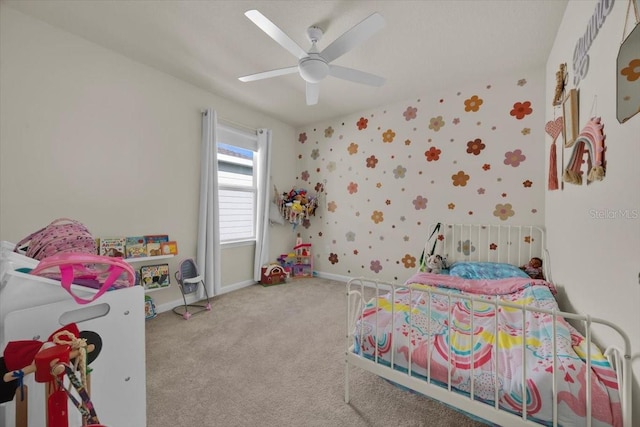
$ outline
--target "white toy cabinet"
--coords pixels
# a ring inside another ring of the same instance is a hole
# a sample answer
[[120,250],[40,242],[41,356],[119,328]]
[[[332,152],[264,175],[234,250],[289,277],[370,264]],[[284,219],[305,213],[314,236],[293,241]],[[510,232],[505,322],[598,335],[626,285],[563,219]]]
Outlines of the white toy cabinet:
[[[145,322],[144,313],[144,289],[138,286],[107,292],[95,301],[85,305],[78,305],[57,281],[34,276],[17,270],[21,268],[34,268],[39,261],[12,252],[14,245],[3,241],[0,250],[0,350],[4,351],[7,343],[13,341],[28,340],[46,341],[51,334],[66,324],[76,323],[80,331],[91,331],[97,333],[102,341],[101,351],[91,365],[91,398],[101,423],[109,427],[132,426],[146,426]],[[34,375],[27,375],[24,382],[28,387],[28,427],[42,427],[46,425],[45,410],[45,384],[35,382]],[[0,426],[15,427],[15,399],[0,405]],[[79,427],[83,424],[80,414],[69,400],[68,405],[70,427]],[[78,296],[90,297],[95,290],[73,285]]]

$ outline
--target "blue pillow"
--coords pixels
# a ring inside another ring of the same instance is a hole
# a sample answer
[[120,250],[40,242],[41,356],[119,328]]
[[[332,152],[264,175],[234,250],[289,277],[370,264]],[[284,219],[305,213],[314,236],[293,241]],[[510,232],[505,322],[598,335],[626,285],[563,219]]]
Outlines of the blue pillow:
[[456,276],[467,279],[500,279],[517,277],[530,278],[527,274],[519,268],[513,265],[505,263],[487,262],[455,262],[450,268],[449,275]]

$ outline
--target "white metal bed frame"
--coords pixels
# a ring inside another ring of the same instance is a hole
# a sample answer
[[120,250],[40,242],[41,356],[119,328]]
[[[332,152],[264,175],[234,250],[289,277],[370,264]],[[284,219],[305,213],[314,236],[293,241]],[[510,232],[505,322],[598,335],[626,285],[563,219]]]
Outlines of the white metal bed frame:
[[[421,287],[363,278],[352,278],[347,284],[347,321],[345,383],[345,402],[349,404],[349,371],[351,366],[355,366],[480,418],[500,425],[519,426],[540,426],[527,417],[526,399],[523,399],[521,416],[499,408],[497,374],[494,374],[495,404],[491,405],[475,400],[473,377],[473,363],[471,370],[471,389],[468,396],[456,392],[451,385],[451,364],[448,370],[448,382],[445,387],[432,382],[430,358],[428,359],[426,380],[412,375],[410,350],[406,372],[397,369],[392,351],[390,367],[379,362],[379,349],[375,346],[374,361],[355,351],[354,329],[365,304],[365,288],[375,293],[375,301],[383,293],[408,290],[412,301],[411,292],[416,291],[427,293],[430,299],[433,293],[449,297],[449,308],[451,304],[451,294],[435,289],[428,291]],[[425,243],[425,257],[431,250],[435,239],[435,253],[440,254],[451,264],[456,261],[482,261],[503,262],[521,266],[534,256],[542,258],[545,277],[550,281],[549,259],[544,240],[544,229],[534,226],[441,224],[440,230],[432,234],[435,224],[430,226],[428,235],[434,237]],[[495,299],[493,303],[495,311],[500,307],[509,307],[521,310],[524,316],[527,312],[549,314],[553,316],[553,351],[556,355],[556,325],[558,316],[580,322],[585,331],[587,353],[586,360],[587,372],[591,371],[591,356],[592,330],[594,325],[602,325],[616,332],[624,347],[609,346],[604,353],[617,374],[622,413],[623,427],[632,427],[632,414],[631,347],[628,335],[620,328],[609,321],[585,315],[513,304]],[[557,377],[556,360],[554,356],[553,365],[553,425],[558,426],[558,410],[557,383],[562,380]],[[586,407],[587,427],[591,427],[591,376],[587,374]],[[488,303],[476,296],[455,294],[455,298]],[[527,382],[527,372],[523,369],[522,380],[524,396]],[[374,337],[378,335],[378,322],[376,313]],[[526,340],[522,340],[524,366],[526,354],[524,350]],[[473,303],[471,303],[471,328],[473,329]],[[472,239],[478,247],[464,245]],[[498,372],[497,359],[494,359],[494,372]],[[493,344],[496,352],[497,339]],[[472,359],[475,353],[472,347]],[[438,236],[445,237],[439,241]],[[412,348],[410,340],[407,344]]]

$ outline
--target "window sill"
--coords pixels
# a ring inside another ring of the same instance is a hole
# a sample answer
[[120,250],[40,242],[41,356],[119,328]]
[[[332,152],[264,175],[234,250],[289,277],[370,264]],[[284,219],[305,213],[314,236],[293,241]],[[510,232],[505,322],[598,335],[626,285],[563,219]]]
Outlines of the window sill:
[[221,247],[222,249],[238,247],[249,246],[255,246],[256,242],[253,238],[252,240],[232,241],[227,242],[223,242],[221,243]]

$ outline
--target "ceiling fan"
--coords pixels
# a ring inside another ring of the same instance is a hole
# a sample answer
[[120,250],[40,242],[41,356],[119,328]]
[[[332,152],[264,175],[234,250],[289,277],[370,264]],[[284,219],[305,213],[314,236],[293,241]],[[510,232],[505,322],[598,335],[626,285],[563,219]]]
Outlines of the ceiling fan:
[[319,53],[316,44],[323,35],[323,30],[316,26],[312,26],[307,29],[307,35],[312,45],[308,53],[303,49],[278,27],[257,10],[250,10],[244,13],[256,25],[275,41],[299,59],[297,65],[239,77],[241,82],[249,82],[298,72],[306,83],[306,105],[316,105],[319,97],[319,83],[329,75],[342,79],[354,82],[378,87],[383,85],[386,80],[382,77],[353,69],[331,64],[336,59],[356,47],[384,27],[385,22],[382,16],[377,12],[372,14],[343,34]]

